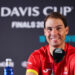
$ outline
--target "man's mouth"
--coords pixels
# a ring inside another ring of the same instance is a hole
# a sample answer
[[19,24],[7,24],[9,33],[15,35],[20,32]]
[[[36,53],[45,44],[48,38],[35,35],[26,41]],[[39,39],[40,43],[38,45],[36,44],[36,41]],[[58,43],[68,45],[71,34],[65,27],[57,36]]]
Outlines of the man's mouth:
[[49,38],[52,40],[58,40],[60,38]]
[[51,40],[55,42],[59,39],[53,39],[55,38],[51,39]]
[[54,37],[50,38],[52,41],[56,41],[60,39],[59,37]]

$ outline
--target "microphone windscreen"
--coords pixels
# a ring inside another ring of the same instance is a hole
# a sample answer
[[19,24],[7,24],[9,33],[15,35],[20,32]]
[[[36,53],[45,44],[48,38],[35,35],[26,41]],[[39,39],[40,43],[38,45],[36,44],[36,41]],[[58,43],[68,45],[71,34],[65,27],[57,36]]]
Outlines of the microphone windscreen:
[[59,62],[62,60],[65,54],[65,51],[63,49],[57,48],[53,50],[53,57],[54,61],[58,63]]

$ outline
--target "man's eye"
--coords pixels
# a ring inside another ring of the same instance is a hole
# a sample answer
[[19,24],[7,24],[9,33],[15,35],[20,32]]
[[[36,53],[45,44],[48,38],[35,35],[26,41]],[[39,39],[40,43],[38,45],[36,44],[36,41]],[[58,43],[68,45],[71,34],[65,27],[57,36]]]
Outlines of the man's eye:
[[62,29],[58,27],[57,30],[61,30]]
[[52,28],[48,28],[49,31],[52,31]]

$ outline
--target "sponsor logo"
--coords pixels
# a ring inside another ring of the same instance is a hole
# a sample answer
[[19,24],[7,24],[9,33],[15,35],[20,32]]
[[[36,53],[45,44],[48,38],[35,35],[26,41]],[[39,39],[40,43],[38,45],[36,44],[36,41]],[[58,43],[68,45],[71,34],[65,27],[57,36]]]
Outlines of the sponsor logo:
[[47,68],[49,69],[44,69],[43,72],[46,73],[52,69]]
[[59,48],[54,52],[58,53],[62,53],[62,52]]
[[[7,63],[6,65],[6,61],[2,61],[1,63],[0,61],[0,67],[6,67]],[[9,66],[14,67],[14,65],[15,65],[13,61],[12,60],[9,64]]]
[[[65,38],[65,42],[75,42],[75,35],[67,35]],[[46,41],[46,39],[44,35],[40,35],[39,38],[40,43],[45,43]]]
[[[11,16],[11,17],[15,16],[18,17],[22,16],[22,17],[26,16],[31,17],[35,17],[40,16],[40,7],[39,6],[29,7],[31,6],[25,7],[20,6],[18,7],[13,7],[12,9],[9,7],[1,7],[0,10],[0,17],[6,17]],[[71,13],[74,8],[73,6],[65,6],[61,7],[63,6],[58,7],[56,6],[48,6],[44,7],[43,9],[41,9],[43,13],[44,16],[48,15],[52,10],[52,12],[58,12],[58,11],[65,16],[67,16],[68,13]],[[49,10],[50,12],[48,12]]]
[[32,63],[31,62],[23,61],[22,60],[21,65],[24,69],[25,68],[27,67],[27,64],[32,65]]

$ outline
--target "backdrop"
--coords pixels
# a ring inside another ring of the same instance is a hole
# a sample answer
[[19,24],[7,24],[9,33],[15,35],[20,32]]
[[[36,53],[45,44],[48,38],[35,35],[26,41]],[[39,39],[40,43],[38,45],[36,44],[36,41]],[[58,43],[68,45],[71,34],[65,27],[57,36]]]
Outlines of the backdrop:
[[43,21],[44,19],[49,13],[54,12],[59,12],[65,16],[67,20],[68,24],[70,28],[69,34],[66,36],[66,40],[65,41],[70,43],[73,46],[75,46],[75,1],[69,0],[60,0],[62,1],[58,0],[2,0],[2,1],[0,0],[0,75],[4,74],[3,73],[3,68],[5,67],[4,63],[5,65],[5,60],[6,58],[10,58],[14,61],[11,63],[14,63],[13,70],[14,68],[14,75],[25,75],[26,67],[27,60],[29,56],[35,49],[38,49],[42,46],[46,45],[47,43],[43,33],[43,26],[44,28],[43,23],[44,25]]

